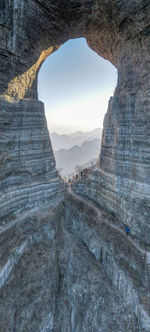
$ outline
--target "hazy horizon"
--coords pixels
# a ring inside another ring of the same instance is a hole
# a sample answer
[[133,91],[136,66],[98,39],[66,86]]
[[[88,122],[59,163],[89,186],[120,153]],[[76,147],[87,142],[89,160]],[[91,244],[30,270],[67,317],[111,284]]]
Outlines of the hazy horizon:
[[40,70],[38,81],[38,89],[39,99],[43,101],[45,105],[45,110],[48,126],[50,132],[56,132],[60,134],[69,134],[78,131],[90,131],[98,127],[103,127],[103,119],[107,109],[109,98],[113,95],[117,79],[117,70],[112,64],[98,55],[89,48],[84,38],[74,39],[67,42],[57,51],[47,58]]
[[70,125],[69,127],[61,126],[63,127],[58,127],[58,131],[56,126],[55,129],[57,130],[50,131],[50,134],[57,133],[55,134],[64,135],[72,135],[78,132],[82,132],[84,133],[91,132],[98,129],[103,129],[100,127],[94,128],[90,130],[79,130],[77,127],[77,130],[73,131],[75,130],[71,131]]

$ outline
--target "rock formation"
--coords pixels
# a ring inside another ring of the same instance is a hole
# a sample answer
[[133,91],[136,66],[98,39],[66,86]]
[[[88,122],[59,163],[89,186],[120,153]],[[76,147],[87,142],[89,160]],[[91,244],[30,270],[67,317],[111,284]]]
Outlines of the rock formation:
[[[150,142],[149,129],[150,78],[149,74],[150,28],[150,0],[93,0],[54,0],[30,0],[15,1],[3,0],[0,4],[0,157],[1,164],[0,173],[0,241],[1,245],[0,272],[1,297],[0,306],[0,331],[22,332],[27,331],[40,332],[53,331],[108,331],[148,332],[150,324],[149,309],[149,278],[143,250],[149,249],[150,177]],[[118,68],[118,81],[114,96],[110,100],[104,123],[102,146],[98,171],[92,174],[89,179],[74,190],[89,197],[108,213],[97,219],[92,218],[90,224],[86,205],[65,196],[65,208],[62,202],[66,189],[55,168],[55,163],[46,123],[43,104],[38,100],[37,91],[38,72],[44,60],[69,38],[85,37],[89,46],[101,56],[113,63]],[[132,242],[126,247],[126,239],[117,233],[118,242],[116,243],[112,228],[99,230],[97,223],[102,223],[104,217],[109,223],[113,213],[112,224],[117,222],[119,227],[125,223],[129,225],[137,241],[142,240],[142,251],[136,250]],[[105,266],[108,258],[109,267]]]

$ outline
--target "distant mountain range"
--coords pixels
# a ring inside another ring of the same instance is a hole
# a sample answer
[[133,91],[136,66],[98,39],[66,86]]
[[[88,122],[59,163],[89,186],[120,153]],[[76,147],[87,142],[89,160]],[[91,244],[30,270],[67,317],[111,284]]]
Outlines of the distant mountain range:
[[76,145],[80,146],[82,145],[84,141],[91,141],[96,138],[99,139],[101,138],[102,130],[103,129],[97,128],[92,131],[88,132],[85,132],[79,131],[72,134],[66,135],[61,135],[54,132],[50,134],[52,145],[54,150],[57,151],[61,149],[69,149],[74,146]]
[[69,149],[61,149],[57,151],[55,151],[56,165],[58,169],[61,168],[62,170],[62,175],[69,175],[75,171],[75,167],[78,165],[82,166],[82,165],[87,163],[88,161],[93,159],[98,158],[98,157],[100,150],[100,141],[99,139],[95,139],[91,141],[86,141],[80,146],[76,145]]
[[77,165],[84,168],[90,166],[92,162],[96,163],[100,152],[100,147],[102,130],[99,128],[89,132],[84,132],[80,131],[69,135],[62,135],[55,133],[50,134],[53,148],[56,161],[56,165],[57,169],[61,170],[62,176],[70,176],[75,172],[75,168]]

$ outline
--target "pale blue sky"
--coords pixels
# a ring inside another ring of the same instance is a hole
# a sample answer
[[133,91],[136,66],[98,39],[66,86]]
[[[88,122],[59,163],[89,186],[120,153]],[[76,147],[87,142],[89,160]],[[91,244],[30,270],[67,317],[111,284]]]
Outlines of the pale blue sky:
[[107,108],[109,98],[113,95],[117,80],[117,71],[113,65],[99,56],[88,47],[85,39],[82,38],[78,39],[70,40],[66,43],[57,51],[47,58],[41,68],[39,75],[38,83],[39,99],[45,103],[46,116],[50,132],[55,131],[61,133],[67,133],[79,130],[87,131],[98,127],[102,127],[103,123],[103,118]]

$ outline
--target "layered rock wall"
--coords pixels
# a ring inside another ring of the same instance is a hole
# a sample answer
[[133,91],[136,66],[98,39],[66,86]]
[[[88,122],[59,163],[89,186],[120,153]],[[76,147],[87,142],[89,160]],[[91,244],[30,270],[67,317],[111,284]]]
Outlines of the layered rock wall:
[[5,100],[1,99],[0,104],[0,158],[1,162],[0,175],[0,218],[5,218],[22,209],[45,203],[54,196],[56,196],[64,191],[64,186],[55,168],[55,160],[53,154],[46,122],[43,103],[31,100],[25,101],[8,102]]
[[128,224],[132,233],[139,237],[144,242],[149,245],[149,238],[150,224],[149,222],[150,208],[150,138],[149,134],[150,130],[149,120],[150,116],[149,104],[150,98],[146,93],[139,92],[135,95],[125,95],[119,97],[115,96],[110,99],[108,110],[105,116],[100,158],[99,164],[99,168],[94,171],[88,176],[80,181],[75,183],[73,187],[76,192],[90,198],[104,208],[115,214],[120,221],[120,225],[124,225]]
[[[149,226],[150,190],[149,174],[150,154],[149,118],[150,78],[149,74],[150,34],[150,5],[149,0],[122,1],[118,0],[80,0],[72,1],[50,0],[14,1],[5,0],[0,3],[0,157],[1,164],[0,173],[0,289],[1,293],[0,310],[0,330],[4,332],[8,330],[12,332],[35,331],[43,332],[50,331],[90,331],[148,332],[150,324],[149,319],[149,272],[145,257],[146,249],[149,250]],[[37,82],[38,72],[44,60],[69,38],[85,37],[90,47],[106,59],[112,62],[118,68],[118,81],[114,96],[110,101],[107,113],[105,117],[101,152],[98,170],[94,172],[84,181],[74,186],[75,190],[91,198],[108,212],[107,217],[104,211],[99,219],[95,212],[87,207],[87,202],[79,202],[67,195],[65,209],[61,202],[64,191],[64,186],[55,168],[55,163],[46,123],[43,104],[37,100]],[[114,232],[110,225],[102,222],[118,223],[117,227],[125,223],[129,225],[136,240],[142,239],[142,249],[118,230]],[[34,206],[38,206],[38,210],[31,210]]]
[[[116,0],[110,1],[93,1],[89,0],[67,1],[46,1],[42,0],[22,1],[6,1],[2,2],[0,9],[1,13],[0,24],[1,33],[0,48],[1,77],[0,82],[0,94],[2,99],[1,112],[3,112],[4,100],[6,101],[5,110],[8,106],[9,111],[5,115],[17,112],[16,102],[25,100],[21,105],[27,109],[29,105],[29,99],[34,103],[37,98],[37,80],[38,72],[44,60],[62,44],[70,38],[83,37],[87,39],[88,45],[100,55],[113,63],[118,68],[118,81],[114,97],[111,101],[105,118],[100,163],[101,174],[97,182],[105,181],[106,190],[98,189],[102,200],[108,209],[112,209],[126,221],[131,222],[133,209],[137,215],[142,214],[149,225],[147,215],[149,211],[149,172],[148,168],[149,162],[149,128],[148,124],[149,116],[149,83],[150,19],[150,5],[148,1],[137,0],[133,2]],[[39,146],[39,156],[37,157],[39,170],[34,174],[33,160],[23,163],[22,167],[27,170],[22,178],[25,183],[32,183],[32,177],[28,172],[29,167],[34,179],[41,181],[42,176],[40,166],[45,180],[45,159],[40,159],[41,151]],[[16,187],[22,181],[20,175],[14,176],[13,180],[5,175],[5,187],[11,187],[16,180]],[[132,226],[135,232],[141,233],[144,220],[140,217],[134,221]],[[3,145],[9,131],[3,131],[3,138],[1,142],[1,151],[5,150],[6,156],[9,152],[8,145]],[[34,125],[34,118],[31,117],[29,127],[33,127],[32,134],[36,138],[36,129]],[[9,164],[9,172],[13,173],[14,162]],[[20,164],[17,156],[18,164],[14,166],[19,170]],[[18,136],[21,129],[21,122],[19,122],[18,132]],[[52,156],[52,150],[49,144],[49,155]],[[38,105],[41,111],[40,103],[35,105],[38,113]],[[20,145],[20,152],[25,148]],[[30,142],[28,142],[28,150],[30,150]],[[140,205],[143,212],[138,211]],[[113,196],[110,201],[108,196],[112,196],[113,191]],[[14,109],[10,106],[14,103]],[[18,113],[18,120],[21,114]],[[53,168],[52,173],[55,177]],[[4,186],[4,180],[1,185]]]

